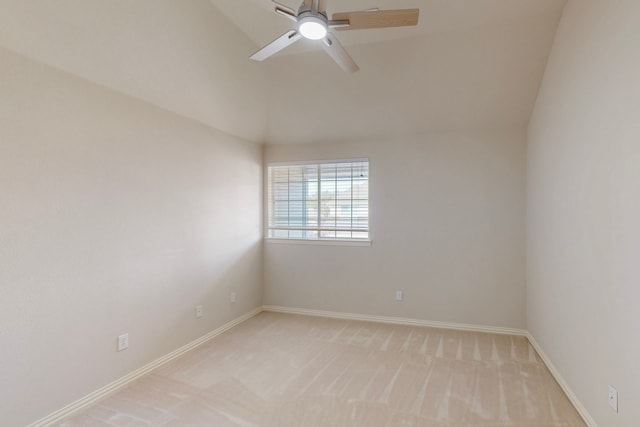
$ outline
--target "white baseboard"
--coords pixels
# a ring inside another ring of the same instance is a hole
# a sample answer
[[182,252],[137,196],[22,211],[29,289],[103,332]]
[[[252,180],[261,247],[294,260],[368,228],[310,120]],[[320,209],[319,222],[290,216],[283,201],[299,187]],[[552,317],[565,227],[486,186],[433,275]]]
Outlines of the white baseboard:
[[598,427],[595,421],[591,416],[556,368],[550,359],[530,332],[527,332],[527,338],[540,357],[571,402],[588,427]]
[[170,353],[153,361],[146,365],[93,392],[78,400],[31,424],[27,427],[45,427],[57,423],[70,416],[82,410],[101,399],[117,391],[155,369],[177,358],[203,344],[233,327],[253,317],[263,311],[261,306],[247,313],[226,323],[218,328]]
[[523,329],[510,328],[491,326],[467,324],[433,321],[417,319],[370,315],[350,313],[306,309],[278,306],[265,305],[262,310],[266,311],[295,314],[313,316],[365,321],[414,326],[422,326],[446,329],[503,334],[522,336],[527,336],[527,331]]
[[539,355],[582,418],[589,427],[599,427],[587,411],[535,339],[527,330],[521,329],[479,325],[432,321],[417,319],[370,315],[266,305],[257,308],[227,323],[203,336],[103,387],[31,424],[27,427],[46,427],[58,422],[82,410],[103,398],[117,391],[155,369],[183,355],[237,325],[251,318],[264,311],[343,319],[415,326],[422,326],[447,329],[525,336]]

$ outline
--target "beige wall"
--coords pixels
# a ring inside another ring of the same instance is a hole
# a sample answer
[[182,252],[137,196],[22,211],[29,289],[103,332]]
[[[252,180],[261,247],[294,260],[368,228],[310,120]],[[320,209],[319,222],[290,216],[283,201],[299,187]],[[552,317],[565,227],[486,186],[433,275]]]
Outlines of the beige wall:
[[[0,50],[0,417],[2,426],[24,426],[165,354],[262,304],[261,148],[83,80]],[[130,334],[130,349],[116,353],[116,336],[125,332]],[[204,304],[204,318],[194,319],[194,306]],[[229,292],[238,292],[238,302],[230,305]]]
[[[530,70],[527,82],[506,80],[494,72],[491,86],[460,75],[449,81],[471,85],[454,98],[397,91],[417,109],[371,103],[352,78],[312,54],[275,58],[264,73],[245,59],[253,44],[243,37],[237,50],[221,35],[238,32],[204,0],[188,11],[169,1],[152,2],[157,14],[142,41],[138,27],[152,1],[132,10],[113,8],[97,0],[80,9],[66,0],[64,8],[6,0],[13,14],[1,15],[0,45],[200,121],[253,140],[294,141],[352,138],[355,142],[259,146],[0,49],[0,412],[3,425],[25,425],[262,304],[529,329],[600,426],[628,427],[640,420],[640,368],[638,258],[640,251],[640,110],[639,1],[568,0],[528,132],[518,129],[426,133],[433,123],[456,129],[468,123],[507,129],[528,117],[529,103],[508,102],[512,94],[533,100],[538,81],[533,59],[545,54],[550,38],[534,32],[536,49],[523,50],[516,42],[519,28],[541,28],[535,18],[451,40],[452,34],[433,35],[428,48],[449,55],[451,45],[469,39],[499,43],[500,49],[473,60],[504,64],[499,53],[512,52],[511,71]],[[371,248],[261,243],[263,162],[368,156],[371,163]],[[341,81],[330,87],[324,82],[291,81],[298,67],[332,73]],[[301,87],[324,96],[316,115],[292,106]],[[83,38],[83,25],[98,26],[119,21],[118,39],[100,31],[98,39]],[[387,118],[366,126],[371,135],[421,133],[378,141],[360,141],[367,116]],[[437,74],[418,78],[433,83],[442,72],[420,52],[410,60]],[[620,392],[620,414],[610,411],[605,394],[610,383]],[[265,111],[264,74],[271,76],[270,102],[281,107]],[[115,352],[117,334],[130,333],[130,349]],[[362,59],[363,74],[387,65]],[[389,81],[390,68],[381,74],[366,76],[368,82]],[[45,28],[52,40],[33,36],[33,27]],[[352,46],[354,55],[371,56],[367,46]],[[203,303],[205,316],[196,321],[192,309]],[[357,106],[347,115],[336,98]],[[117,67],[120,55],[131,57],[130,67]],[[393,301],[395,289],[405,290],[404,302]],[[229,292],[238,292],[238,303],[229,303]],[[21,26],[26,16],[37,21]],[[474,69],[456,66],[459,74]],[[414,39],[407,46],[420,50]]]
[[[640,425],[640,401],[640,135],[640,3],[636,0],[603,1],[593,0],[570,0],[562,18],[529,130],[528,161],[528,218],[527,297],[528,327],[586,408],[601,427],[626,427]],[[607,393],[609,383],[618,389],[620,409],[618,415],[608,407]]]
[[[265,243],[265,304],[304,308],[518,328],[525,327],[524,247],[524,174],[525,130],[514,130],[431,134],[413,138],[395,139],[378,142],[299,145],[266,145],[264,162],[359,157],[369,157],[370,163],[371,247],[319,246]],[[405,290],[404,302],[394,302],[395,289]]]

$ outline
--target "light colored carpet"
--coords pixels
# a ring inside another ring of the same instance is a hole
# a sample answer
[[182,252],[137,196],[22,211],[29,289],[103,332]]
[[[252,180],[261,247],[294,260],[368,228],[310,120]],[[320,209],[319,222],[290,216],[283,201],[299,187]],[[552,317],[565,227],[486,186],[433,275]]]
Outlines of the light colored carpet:
[[547,369],[524,337],[488,334],[270,313],[261,313],[181,358],[165,366],[63,423],[59,427],[92,426],[243,426],[322,427],[329,426],[520,427],[560,427],[585,425]]

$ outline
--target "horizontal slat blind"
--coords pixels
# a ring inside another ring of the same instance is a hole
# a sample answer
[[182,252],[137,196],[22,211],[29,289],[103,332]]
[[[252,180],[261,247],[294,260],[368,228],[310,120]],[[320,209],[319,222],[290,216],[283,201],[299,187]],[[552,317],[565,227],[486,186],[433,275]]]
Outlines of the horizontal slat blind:
[[306,164],[268,165],[268,238],[318,240],[369,240],[369,164],[365,159],[356,161],[336,161],[328,163]]

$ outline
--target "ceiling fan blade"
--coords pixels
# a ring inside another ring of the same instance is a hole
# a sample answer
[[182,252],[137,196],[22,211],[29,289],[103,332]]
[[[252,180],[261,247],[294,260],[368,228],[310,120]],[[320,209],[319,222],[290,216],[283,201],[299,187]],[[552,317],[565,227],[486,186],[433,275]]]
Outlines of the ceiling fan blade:
[[253,60],[261,61],[266,59],[280,51],[299,40],[303,36],[299,34],[297,30],[293,29],[288,31],[249,57]]
[[296,16],[296,11],[293,9],[283,4],[282,4],[275,0],[272,0],[272,2],[275,7],[276,11],[279,9],[283,11],[287,14]]
[[333,34],[328,33],[326,37],[321,44],[324,49],[339,66],[346,72],[352,73],[360,70],[358,66]]
[[275,8],[275,12],[280,15],[285,17],[295,22],[297,22],[297,16],[295,12],[291,12],[288,8],[284,8],[276,4]]
[[338,13],[332,14],[332,21],[348,21],[349,25],[345,26],[340,25],[335,27],[336,30],[343,30],[364,29],[409,26],[414,26],[418,24],[419,9],[403,9],[399,10],[382,10],[362,11]]

